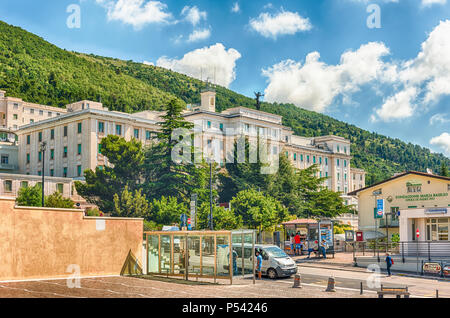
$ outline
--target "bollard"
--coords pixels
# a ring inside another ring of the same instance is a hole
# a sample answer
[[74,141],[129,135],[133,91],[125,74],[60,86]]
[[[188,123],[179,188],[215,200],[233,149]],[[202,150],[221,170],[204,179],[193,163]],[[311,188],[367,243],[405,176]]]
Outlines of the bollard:
[[363,295],[363,282],[360,282],[360,295]]
[[439,298],[439,292],[440,291],[436,290],[436,298]]
[[335,287],[335,279],[334,277],[330,277],[328,281],[328,285],[326,291],[327,292],[336,292]]
[[294,283],[293,288],[302,288],[301,283],[301,276],[300,274],[296,274],[294,279]]

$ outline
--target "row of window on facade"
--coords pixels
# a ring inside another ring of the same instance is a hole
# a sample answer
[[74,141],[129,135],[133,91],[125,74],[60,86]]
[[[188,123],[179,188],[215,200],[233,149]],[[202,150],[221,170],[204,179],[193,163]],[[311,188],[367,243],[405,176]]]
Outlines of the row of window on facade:
[[[13,191],[13,181],[11,180],[4,180],[3,185],[3,191],[6,193],[12,193]],[[62,194],[64,193],[64,184],[60,183],[59,183],[57,184],[56,185],[56,191]],[[20,188],[28,188],[29,186],[29,182],[27,181],[21,181],[20,184]],[[42,182],[37,182],[38,185],[42,186]]]
[[[81,177],[83,176],[83,172],[82,165],[78,165],[77,164],[76,177]],[[63,167],[62,177],[67,178],[68,176],[68,169],[67,167]],[[50,169],[50,177],[54,177],[55,175],[55,171],[52,167],[52,169]],[[42,170],[39,170],[38,172],[38,176],[42,176]],[[26,174],[29,175],[29,173]],[[101,166],[100,167],[101,169]]]

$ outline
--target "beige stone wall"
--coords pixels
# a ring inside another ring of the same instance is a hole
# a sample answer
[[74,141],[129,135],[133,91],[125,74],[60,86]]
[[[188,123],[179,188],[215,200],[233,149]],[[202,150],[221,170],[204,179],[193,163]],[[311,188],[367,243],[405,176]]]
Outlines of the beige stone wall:
[[[77,210],[65,210],[15,207],[13,200],[0,198],[0,253],[1,257],[0,268],[0,280],[13,280],[59,278],[70,277],[71,273],[65,272],[70,264],[80,265],[81,276],[119,275],[130,249],[138,260],[142,260],[143,220],[139,219],[90,218],[84,217],[84,213]],[[104,230],[101,230],[101,226],[104,221]]]

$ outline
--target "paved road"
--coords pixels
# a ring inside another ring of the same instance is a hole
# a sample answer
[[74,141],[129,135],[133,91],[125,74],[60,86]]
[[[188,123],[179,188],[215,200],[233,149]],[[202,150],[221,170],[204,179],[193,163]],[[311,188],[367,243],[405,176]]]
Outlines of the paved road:
[[[326,286],[328,278],[333,275],[335,278],[337,287],[354,289],[359,290],[361,281],[363,284],[363,290],[378,290],[381,283],[385,286],[394,286],[403,287],[407,286],[412,295],[419,297],[436,297],[436,290],[439,290],[439,297],[443,297],[450,298],[450,282],[437,279],[428,279],[412,277],[407,277],[396,275],[389,277],[382,273],[378,274],[356,270],[356,271],[336,269],[332,269],[332,267],[323,268],[309,264],[306,266],[299,265],[299,271],[302,276],[302,281],[306,283],[321,285]],[[290,283],[292,278],[287,281]]]

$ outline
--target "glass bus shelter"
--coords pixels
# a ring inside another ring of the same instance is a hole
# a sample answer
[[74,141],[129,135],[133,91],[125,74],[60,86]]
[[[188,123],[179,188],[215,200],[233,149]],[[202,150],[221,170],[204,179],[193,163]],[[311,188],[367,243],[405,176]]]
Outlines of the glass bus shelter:
[[[254,230],[240,230],[238,231],[171,231],[145,232],[147,260],[146,274],[156,274],[183,277],[187,280],[191,277],[220,279],[229,279],[232,285],[233,276],[255,274],[255,244],[256,234]],[[230,243],[233,248],[230,254]]]

